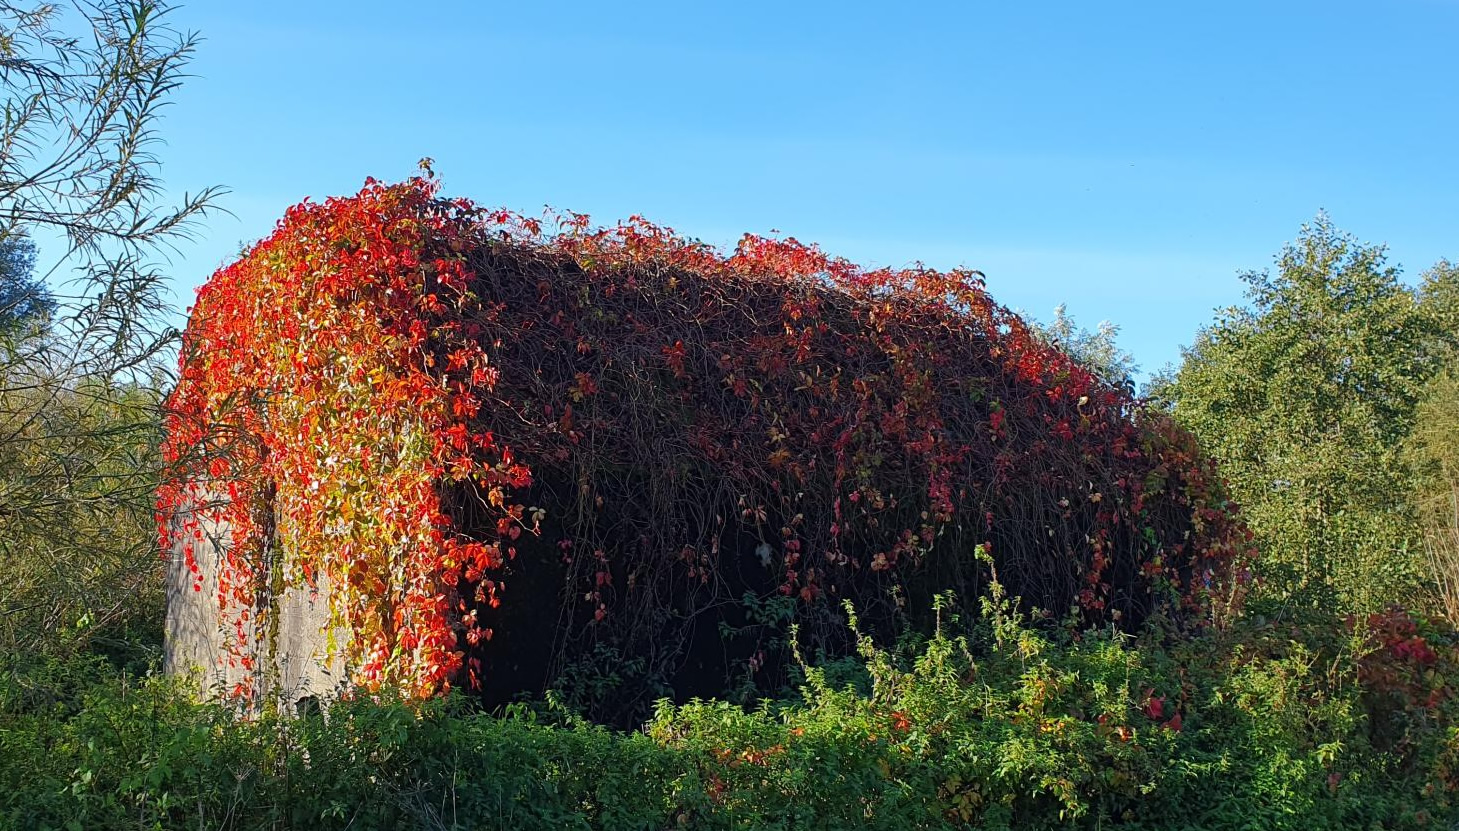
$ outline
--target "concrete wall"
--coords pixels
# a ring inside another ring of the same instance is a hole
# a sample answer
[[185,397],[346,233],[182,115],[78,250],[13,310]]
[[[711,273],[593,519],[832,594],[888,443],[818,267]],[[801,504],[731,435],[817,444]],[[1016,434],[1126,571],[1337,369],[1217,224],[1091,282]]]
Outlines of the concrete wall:
[[[208,698],[226,695],[251,674],[229,660],[228,643],[235,636],[231,622],[226,630],[221,620],[217,596],[219,554],[227,539],[227,528],[221,523],[201,518],[202,539],[190,539],[201,578],[187,569],[183,547],[189,541],[177,539],[169,560],[164,658],[164,672],[176,675],[196,674],[199,694]],[[246,654],[252,655],[259,670],[254,682],[259,693],[255,705],[277,695],[282,706],[291,710],[303,698],[325,699],[335,695],[347,680],[346,668],[338,657],[328,658],[328,631],[327,584],[322,581],[318,587],[287,586],[278,597],[264,595],[259,600],[277,619],[277,628],[266,623],[260,632],[253,624],[265,616],[255,607],[245,630]],[[341,646],[347,643],[345,632],[336,630],[336,642]],[[174,530],[179,529],[184,517],[180,514],[172,519]]]

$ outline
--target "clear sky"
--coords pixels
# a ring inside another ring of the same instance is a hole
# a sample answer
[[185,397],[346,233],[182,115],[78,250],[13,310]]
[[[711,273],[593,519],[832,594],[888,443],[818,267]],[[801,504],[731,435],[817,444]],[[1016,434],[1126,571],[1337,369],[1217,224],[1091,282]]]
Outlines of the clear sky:
[[997,301],[1045,319],[1061,301],[1082,326],[1113,320],[1145,371],[1174,360],[1216,307],[1241,302],[1240,270],[1259,269],[1321,209],[1364,241],[1385,243],[1410,281],[1440,257],[1459,258],[1459,2],[1452,0],[1176,3],[722,3],[354,2],[191,0],[172,19],[205,38],[162,127],[164,176],[178,191],[219,183],[232,189],[222,204],[237,216],[215,216],[174,263],[181,298],[302,198],[355,192],[366,177],[404,179],[421,156],[432,156],[447,194],[531,212],[549,204],[609,222],[637,213],[712,243],[731,245],[741,233],[777,230],[865,264],[979,268]]

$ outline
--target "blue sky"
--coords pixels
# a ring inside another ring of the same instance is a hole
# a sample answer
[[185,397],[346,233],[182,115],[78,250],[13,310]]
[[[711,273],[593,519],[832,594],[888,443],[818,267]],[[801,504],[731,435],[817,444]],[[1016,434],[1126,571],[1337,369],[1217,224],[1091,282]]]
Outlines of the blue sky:
[[1109,319],[1147,372],[1175,359],[1216,307],[1241,302],[1240,270],[1262,268],[1321,208],[1361,240],[1386,244],[1410,281],[1441,256],[1459,259],[1459,2],[999,3],[413,3],[195,0],[174,12],[173,24],[204,36],[191,72],[162,123],[164,176],[178,192],[221,183],[232,191],[221,203],[236,216],[214,216],[172,263],[181,299],[300,199],[357,191],[364,178],[403,179],[421,156],[433,156],[447,193],[529,212],[550,204],[609,222],[637,213],[709,242],[730,246],[741,232],[781,231],[865,264],[981,268],[997,301],[1046,319],[1061,301],[1084,327]]

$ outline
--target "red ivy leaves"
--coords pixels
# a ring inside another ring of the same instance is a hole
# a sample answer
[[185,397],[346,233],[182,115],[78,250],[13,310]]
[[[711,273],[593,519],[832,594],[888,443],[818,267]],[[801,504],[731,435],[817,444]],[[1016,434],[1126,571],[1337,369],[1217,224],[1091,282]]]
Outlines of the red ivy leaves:
[[[528,469],[470,426],[496,377],[484,348],[466,333],[462,318],[486,313],[467,289],[471,276],[460,253],[481,244],[471,205],[439,203],[430,182],[419,180],[394,187],[371,182],[355,197],[292,207],[273,234],[201,288],[186,336],[178,386],[169,402],[166,454],[173,463],[205,458],[207,475],[184,474],[161,489],[158,513],[166,544],[207,522],[220,521],[229,529],[219,575],[219,603],[236,625],[235,649],[248,650],[243,621],[265,576],[255,570],[270,530],[285,556],[282,567],[295,583],[324,576],[334,623],[352,634],[345,650],[359,682],[371,687],[388,682],[424,694],[442,688],[462,664],[458,636],[474,641],[486,636],[473,620],[457,615],[452,601],[460,578],[477,581],[502,562],[500,544],[459,538],[450,526],[436,485],[443,475],[471,480],[510,516],[505,493],[531,482]],[[227,499],[209,499],[223,489]]]
[[[492,573],[515,554],[511,543],[537,523],[515,499],[533,482],[533,472],[513,451],[529,452],[533,464],[561,463],[579,453],[587,430],[615,431],[628,379],[658,378],[667,398],[695,413],[672,439],[731,480],[765,490],[737,509],[749,527],[768,522],[767,502],[783,524],[773,553],[784,593],[815,604],[847,570],[892,571],[923,559],[950,526],[976,534],[1017,527],[1026,550],[1000,543],[1016,560],[1055,542],[1078,564],[1072,595],[1092,617],[1103,615],[1118,579],[1162,587],[1200,617],[1238,598],[1249,536],[1234,520],[1215,473],[1188,436],[1033,336],[1022,320],[991,302],[976,271],[864,270],[797,241],[745,236],[730,256],[638,218],[597,231],[578,213],[558,218],[550,236],[538,220],[437,198],[433,181],[416,179],[395,186],[369,182],[358,195],[292,207],[274,232],[201,289],[185,340],[179,384],[169,403],[167,454],[184,472],[158,494],[164,547],[194,543],[206,522],[221,521],[230,529],[217,584],[243,649],[267,545],[281,552],[286,581],[324,580],[335,624],[352,633],[345,654],[362,684],[393,683],[423,695],[444,688],[462,668],[464,647],[487,638],[471,603],[499,603]],[[489,538],[466,538],[443,503],[444,481],[470,483],[499,517]],[[609,624],[616,563],[604,553],[583,574],[594,621]],[[511,288],[471,267],[492,250],[516,251],[528,266]],[[705,586],[717,552],[681,539],[662,549]],[[544,352],[562,355],[565,374],[557,387],[539,380]],[[774,309],[755,318],[740,302],[775,294]],[[646,295],[672,298],[673,319],[639,317],[664,307]],[[574,540],[564,539],[561,556],[570,564]],[[724,286],[754,287],[731,296]]]

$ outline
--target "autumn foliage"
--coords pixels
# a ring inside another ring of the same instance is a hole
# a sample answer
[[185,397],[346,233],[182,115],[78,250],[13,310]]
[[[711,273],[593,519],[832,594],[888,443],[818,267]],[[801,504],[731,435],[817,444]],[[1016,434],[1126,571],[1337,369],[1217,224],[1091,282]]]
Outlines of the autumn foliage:
[[[273,234],[201,288],[185,339],[179,383],[169,403],[166,454],[181,470],[158,497],[163,546],[191,551],[204,519],[222,520],[231,534],[217,585],[240,644],[264,585],[323,585],[357,683],[427,695],[479,675],[519,575],[546,568],[561,604],[542,619],[564,653],[604,644],[667,666],[678,659],[697,617],[750,595],[789,605],[805,639],[829,644],[843,627],[840,598],[854,598],[866,622],[903,620],[944,588],[975,602],[989,575],[972,551],[985,544],[1004,586],[1058,618],[1074,608],[1080,623],[1133,626],[1155,614],[1179,628],[1211,624],[1240,600],[1250,546],[1212,468],[1185,433],[1034,337],[1020,318],[991,301],[977,272],[861,268],[796,241],[747,236],[728,254],[639,219],[596,230],[580,214],[531,218],[437,196],[434,182],[421,178],[290,209]],[[751,676],[773,658],[752,643],[745,654]]]

